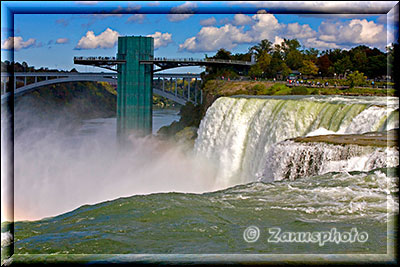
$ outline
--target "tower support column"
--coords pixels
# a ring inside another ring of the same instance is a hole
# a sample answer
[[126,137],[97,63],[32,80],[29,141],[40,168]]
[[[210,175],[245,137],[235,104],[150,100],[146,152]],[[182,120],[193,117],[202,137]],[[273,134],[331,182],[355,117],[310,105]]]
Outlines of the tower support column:
[[153,64],[140,64],[140,60],[152,60],[154,55],[154,39],[150,37],[123,36],[118,38],[118,47],[117,60],[126,60],[126,64],[118,64],[118,84],[117,107],[117,133],[119,141],[124,140],[131,134],[138,136],[144,136],[152,133],[152,100],[153,90],[152,86],[153,74]]

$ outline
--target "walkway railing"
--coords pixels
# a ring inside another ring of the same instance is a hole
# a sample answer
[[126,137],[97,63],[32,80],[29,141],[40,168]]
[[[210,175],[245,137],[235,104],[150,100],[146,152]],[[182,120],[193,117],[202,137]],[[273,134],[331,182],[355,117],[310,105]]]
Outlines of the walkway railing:
[[251,65],[255,64],[253,62],[245,61],[233,60],[213,59],[209,58],[205,59],[187,58],[171,58],[161,57],[157,57],[152,61],[161,62],[201,62],[208,63],[206,62],[216,63],[235,64]]

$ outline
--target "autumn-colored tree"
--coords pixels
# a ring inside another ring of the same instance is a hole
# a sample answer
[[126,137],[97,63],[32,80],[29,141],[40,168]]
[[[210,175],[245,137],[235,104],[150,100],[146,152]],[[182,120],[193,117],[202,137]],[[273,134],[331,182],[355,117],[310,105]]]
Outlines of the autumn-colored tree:
[[317,59],[317,63],[316,64],[319,69],[320,73],[321,71],[322,76],[328,76],[328,75],[330,72],[330,67],[332,66],[332,62],[329,59],[328,55],[323,55]]

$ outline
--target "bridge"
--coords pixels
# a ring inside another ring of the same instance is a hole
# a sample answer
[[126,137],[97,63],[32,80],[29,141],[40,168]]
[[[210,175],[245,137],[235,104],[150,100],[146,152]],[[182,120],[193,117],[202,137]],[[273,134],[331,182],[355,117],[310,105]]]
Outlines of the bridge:
[[[102,81],[117,84],[117,137],[122,141],[131,133],[141,136],[152,134],[152,94],[157,94],[183,105],[189,101],[197,104],[202,102],[202,93],[200,89],[199,75],[189,74],[162,74],[157,72],[172,68],[192,66],[234,66],[242,68],[248,68],[254,64],[254,59],[250,62],[230,60],[208,59],[195,59],[191,58],[181,59],[154,58],[154,41],[153,37],[133,36],[119,36],[118,41],[118,51],[116,57],[74,57],[74,64],[89,65],[99,67],[113,71],[117,73],[63,73],[59,72],[43,73],[14,73],[14,76],[4,76],[5,81],[2,90],[2,104],[8,100],[11,95],[18,96],[42,86],[63,82],[82,81]],[[12,84],[14,90],[7,90],[6,85]],[[184,82],[179,81],[180,77]]]
[[[107,82],[113,85],[117,85],[117,73],[91,72],[87,73],[69,72],[16,72],[13,79],[14,97],[18,97],[24,94],[38,89],[39,87],[66,82],[80,82],[84,81],[103,82]],[[200,74],[178,73],[172,73],[168,74],[162,73],[158,73],[153,76],[153,93],[171,100],[179,104],[184,105],[189,101],[195,104],[202,103],[202,93],[200,89],[201,79]],[[7,73],[1,73],[1,103],[4,104],[11,95],[11,93],[7,86],[9,86],[11,74]]]
[[[242,61],[234,60],[227,60],[208,58],[204,59],[186,58],[170,58],[160,57],[152,59],[152,57],[149,59],[139,60],[140,64],[148,64],[153,65],[158,67],[158,69],[153,69],[153,73],[161,71],[168,69],[180,67],[197,66],[224,66],[228,65],[239,66],[246,66],[251,67],[255,62]],[[104,57],[100,56],[98,57],[74,57],[74,62],[75,64],[95,66],[103,68],[114,71],[117,71],[117,69],[111,67],[120,64],[125,64],[127,60],[119,60],[114,57]]]

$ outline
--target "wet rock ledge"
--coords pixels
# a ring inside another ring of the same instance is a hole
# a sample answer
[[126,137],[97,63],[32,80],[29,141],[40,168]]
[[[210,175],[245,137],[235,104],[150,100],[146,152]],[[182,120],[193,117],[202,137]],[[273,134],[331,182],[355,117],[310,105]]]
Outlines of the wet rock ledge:
[[389,131],[381,132],[372,132],[361,134],[353,134],[341,135],[339,134],[323,135],[304,137],[299,137],[288,139],[295,142],[307,143],[312,142],[321,142],[329,144],[342,145],[357,145],[362,146],[385,147],[391,147],[398,146],[398,137],[399,129],[394,129]]

